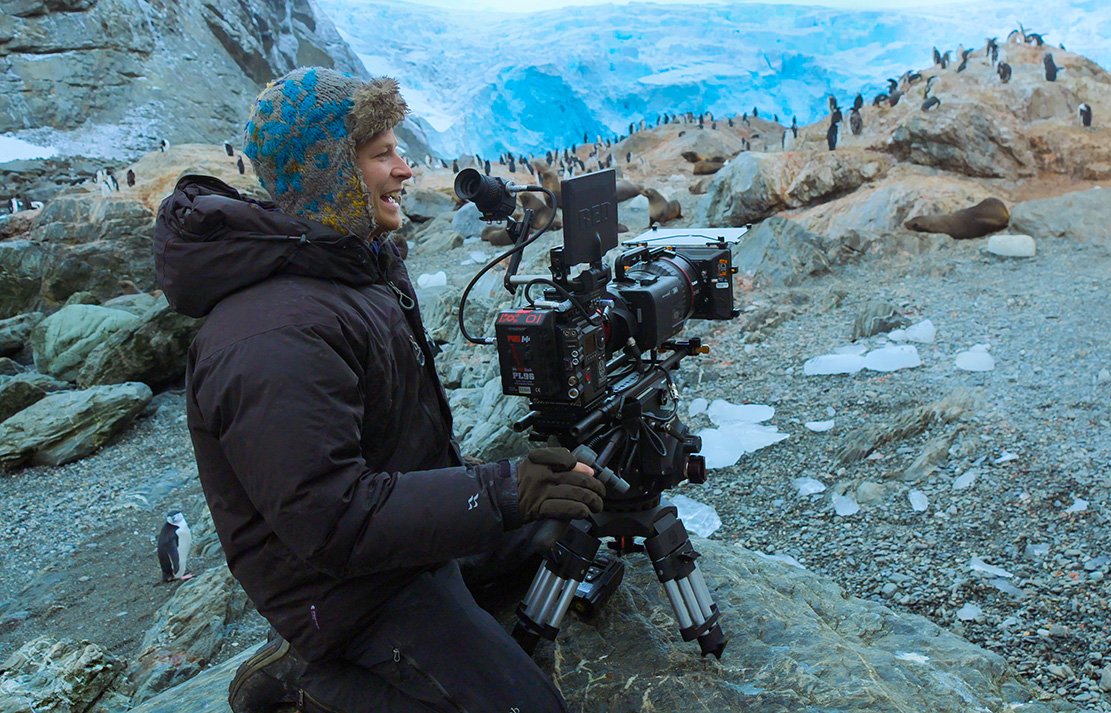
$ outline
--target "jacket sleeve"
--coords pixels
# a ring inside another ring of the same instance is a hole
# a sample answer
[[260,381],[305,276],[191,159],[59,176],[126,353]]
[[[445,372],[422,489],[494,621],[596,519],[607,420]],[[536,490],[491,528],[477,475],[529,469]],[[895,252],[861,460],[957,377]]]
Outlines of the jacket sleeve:
[[[190,384],[207,431],[217,438],[226,459],[255,507],[279,539],[310,567],[339,578],[436,562],[492,549],[503,531],[519,526],[515,469],[507,462],[402,473],[374,471],[364,460],[359,440],[364,413],[359,361],[339,328],[300,324],[267,331],[222,348],[196,364]],[[419,449],[430,444],[410,443]]]

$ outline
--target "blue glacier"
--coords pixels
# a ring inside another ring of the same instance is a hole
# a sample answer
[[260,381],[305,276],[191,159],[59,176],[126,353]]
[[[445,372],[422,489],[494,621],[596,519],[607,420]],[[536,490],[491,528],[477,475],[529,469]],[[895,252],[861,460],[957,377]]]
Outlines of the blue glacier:
[[1085,55],[1106,67],[1111,66],[1111,3],[1088,0],[1061,0],[1025,5],[1009,2],[983,2],[901,11],[847,11],[815,6],[768,4],[671,5],[654,3],[583,6],[536,13],[501,13],[447,10],[413,3],[316,0],[372,74],[397,77],[431,148],[439,155],[521,153],[565,146],[599,135],[610,138],[627,133],[630,122],[654,122],[660,113],[712,111],[717,117],[753,111],[805,124],[824,116],[831,92],[847,104],[859,91],[869,98],[884,89],[887,78],[932,65],[932,48],[982,47],[988,35],[1003,40],[1021,21],[1028,30],[1045,33],[1047,42]]

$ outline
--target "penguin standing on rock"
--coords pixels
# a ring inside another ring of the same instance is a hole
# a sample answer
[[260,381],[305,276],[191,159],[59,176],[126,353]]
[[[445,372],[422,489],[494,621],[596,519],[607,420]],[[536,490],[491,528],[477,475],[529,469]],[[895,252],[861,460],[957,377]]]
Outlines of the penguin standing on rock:
[[1010,81],[1012,74],[1011,66],[1006,62],[1000,62],[997,66],[997,71],[1002,83],[1006,84]]
[[1085,103],[1081,103],[1078,108],[1078,115],[1081,121],[1083,127],[1091,127],[1092,121],[1092,110],[1089,104]]
[[862,133],[863,125],[863,120],[858,108],[854,106],[850,113],[849,121],[851,132],[854,136],[858,136]]
[[232,145],[228,142],[224,142],[224,147],[226,155],[230,157],[234,155],[234,151]]
[[182,513],[176,510],[167,513],[165,522],[157,538],[157,553],[162,573],[162,582],[169,582],[179,578],[183,580],[192,578],[192,574],[186,574],[186,569],[191,546],[191,532]]
[[236,162],[238,173],[242,175],[245,174],[245,165],[243,161],[242,156],[238,157]]
[[135,183],[135,174],[133,170],[129,168],[126,174],[126,182],[129,187],[134,187]]
[[1046,52],[1043,58],[1043,63],[1045,71],[1046,80],[1052,82],[1056,81],[1057,75],[1059,69],[1055,64],[1052,53]]

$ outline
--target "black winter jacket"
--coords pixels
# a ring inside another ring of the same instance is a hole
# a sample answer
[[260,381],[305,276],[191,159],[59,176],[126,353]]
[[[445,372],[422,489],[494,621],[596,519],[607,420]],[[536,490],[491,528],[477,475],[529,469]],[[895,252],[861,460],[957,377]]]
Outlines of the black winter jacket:
[[190,348],[187,369],[187,418],[202,485],[229,567],[260,612],[310,661],[333,657],[351,634],[372,622],[379,607],[419,573],[448,559],[491,549],[503,531],[518,525],[515,474],[507,462],[464,467],[452,437],[450,413],[423,330],[409,279],[391,244],[376,252],[356,236],[343,236],[318,223],[285,215],[272,204],[250,200],[214,178],[186,175],[159,208],[154,243],[157,278],[172,307],[186,315],[208,316]]

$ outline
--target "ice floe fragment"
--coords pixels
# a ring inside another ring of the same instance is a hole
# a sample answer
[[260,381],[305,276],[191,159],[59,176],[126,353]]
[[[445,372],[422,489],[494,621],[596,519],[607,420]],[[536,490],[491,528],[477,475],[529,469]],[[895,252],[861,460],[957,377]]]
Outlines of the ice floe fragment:
[[822,492],[826,490],[826,485],[819,480],[809,477],[800,477],[792,480],[791,482],[797,490],[799,496],[806,496]]
[[978,344],[965,351],[961,352],[956,355],[955,364],[958,369],[969,371],[989,371],[994,369],[995,363],[994,358],[988,353],[989,345],[983,344]]

